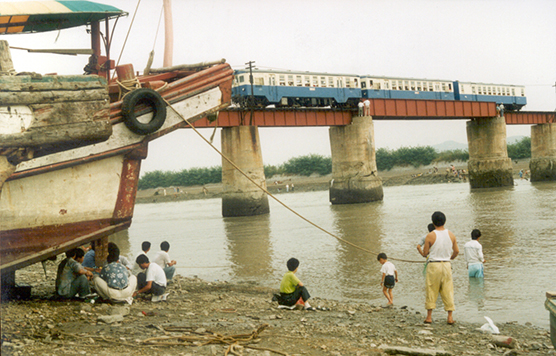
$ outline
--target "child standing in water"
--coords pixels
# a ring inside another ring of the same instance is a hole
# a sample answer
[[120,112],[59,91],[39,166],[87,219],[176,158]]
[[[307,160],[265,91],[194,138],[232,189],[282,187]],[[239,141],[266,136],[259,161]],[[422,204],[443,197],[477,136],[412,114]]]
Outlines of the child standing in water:
[[387,306],[390,307],[393,305],[393,289],[397,281],[398,283],[398,273],[395,267],[392,263],[387,260],[387,255],[384,253],[378,253],[377,259],[382,265],[380,272],[382,273],[382,277],[381,284],[383,287],[383,292],[388,301]]

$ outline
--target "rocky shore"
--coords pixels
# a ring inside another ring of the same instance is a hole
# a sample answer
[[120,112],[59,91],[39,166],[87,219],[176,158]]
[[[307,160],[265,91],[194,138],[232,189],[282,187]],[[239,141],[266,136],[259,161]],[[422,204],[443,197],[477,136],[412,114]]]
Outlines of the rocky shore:
[[440,310],[433,312],[433,324],[424,324],[424,310],[413,310],[402,305],[390,308],[364,303],[352,303],[316,298],[312,298],[312,305],[327,307],[326,311],[282,310],[271,299],[274,290],[247,283],[210,282],[177,276],[168,289],[170,293],[167,301],[156,303],[143,299],[136,299],[131,306],[77,301],[55,301],[51,299],[54,289],[56,263],[47,262],[47,277],[40,263],[18,271],[16,275],[18,283],[27,283],[33,287],[31,300],[2,302],[2,355],[56,355],[266,355],[464,355],[556,355],[547,330],[528,325],[509,323],[498,325],[500,332],[498,339],[480,330],[481,325],[456,321],[456,325],[447,325],[444,312]]

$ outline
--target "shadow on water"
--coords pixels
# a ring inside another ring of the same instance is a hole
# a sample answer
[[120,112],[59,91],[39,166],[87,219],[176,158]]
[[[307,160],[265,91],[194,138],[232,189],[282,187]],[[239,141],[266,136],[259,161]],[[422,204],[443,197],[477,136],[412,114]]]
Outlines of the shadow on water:
[[224,227],[227,240],[227,246],[230,253],[230,261],[233,274],[236,278],[249,279],[256,277],[255,279],[265,278],[273,274],[272,262],[272,250],[270,240],[270,218],[268,214],[255,216],[245,217],[224,218]]
[[339,243],[336,248],[338,277],[343,297],[354,299],[363,299],[376,298],[378,294],[372,292],[371,286],[380,284],[379,264],[376,258],[377,254],[381,252],[382,223],[380,202],[373,203],[338,205],[331,205],[330,209],[332,213],[335,233],[341,238],[365,249],[372,251],[372,254],[345,243]]

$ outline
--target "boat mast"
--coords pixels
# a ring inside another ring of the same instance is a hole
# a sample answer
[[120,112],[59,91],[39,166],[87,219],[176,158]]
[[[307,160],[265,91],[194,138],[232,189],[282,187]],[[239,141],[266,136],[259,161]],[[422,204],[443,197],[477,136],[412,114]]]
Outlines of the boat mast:
[[163,0],[164,13],[165,31],[165,45],[164,54],[163,67],[168,67],[172,66],[173,58],[173,28],[171,6],[171,0]]

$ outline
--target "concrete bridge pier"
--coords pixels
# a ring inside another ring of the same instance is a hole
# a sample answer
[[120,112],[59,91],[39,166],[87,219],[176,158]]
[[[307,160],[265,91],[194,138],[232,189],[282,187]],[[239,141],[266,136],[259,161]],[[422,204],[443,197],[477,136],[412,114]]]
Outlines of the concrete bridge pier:
[[469,152],[469,160],[468,165],[470,188],[487,188],[494,187],[513,186],[512,165],[507,153],[506,129],[506,125],[504,117],[494,117],[492,118],[479,118],[467,122],[467,132]]
[[531,171],[531,181],[556,181],[556,122],[536,125],[531,127],[531,158],[529,167]]
[[383,199],[383,191],[381,179],[377,176],[377,171],[373,122],[371,116],[353,117],[351,125],[331,127],[329,131],[332,159],[332,179],[329,191],[329,199],[332,204],[364,203]]
[[[270,213],[269,212],[268,196],[238,171],[226,160],[222,158],[222,184],[223,188],[222,203],[222,217],[250,216]],[[266,188],[266,182],[257,126],[237,126],[224,128],[223,127],[221,136],[222,140],[222,152],[226,156],[262,187]]]

